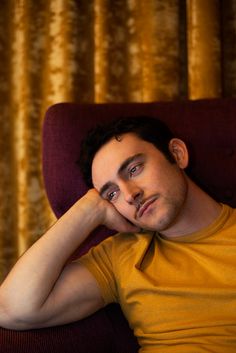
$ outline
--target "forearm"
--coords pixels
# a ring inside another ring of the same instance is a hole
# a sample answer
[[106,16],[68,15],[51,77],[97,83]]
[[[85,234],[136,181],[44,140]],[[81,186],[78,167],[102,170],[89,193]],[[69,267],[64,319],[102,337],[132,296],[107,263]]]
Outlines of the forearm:
[[[69,257],[74,251],[84,240],[92,230],[98,226],[99,222],[98,211],[99,207],[93,207],[97,204],[88,204],[88,199],[82,199],[77,203],[51,228],[20,258],[0,288],[0,305],[2,300],[13,312],[21,311],[30,312],[33,310],[39,310],[49,296]],[[24,304],[25,308],[21,308]]]

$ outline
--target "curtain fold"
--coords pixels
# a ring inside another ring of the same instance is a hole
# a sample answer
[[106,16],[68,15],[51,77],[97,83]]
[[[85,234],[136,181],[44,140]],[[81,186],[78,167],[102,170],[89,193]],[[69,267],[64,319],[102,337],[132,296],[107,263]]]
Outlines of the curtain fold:
[[191,99],[220,97],[222,89],[221,80],[221,53],[220,30],[220,2],[217,0],[187,0],[187,24],[188,46],[188,68],[189,86],[188,84],[189,98]]
[[110,102],[138,102],[161,101],[179,99],[194,99],[226,96],[231,97],[236,95],[236,5],[234,0],[165,0],[2,0],[0,10],[0,98],[1,110],[0,149],[1,153],[0,166],[0,279],[4,277],[15,261],[55,220],[47,200],[43,185],[41,165],[41,131],[43,119],[46,109],[52,104],[64,101],[91,103]]
[[11,66],[9,60],[11,56],[10,44],[11,32],[10,4],[7,1],[3,2],[0,14],[0,56],[1,60],[0,71],[0,98],[1,112],[0,117],[1,121],[0,136],[0,151],[1,155],[0,162],[0,194],[1,198],[0,209],[0,274],[2,278],[12,265],[18,254],[18,231],[17,194],[17,183],[15,183],[15,178],[17,167],[15,161],[14,144],[13,146],[14,136],[14,130],[11,125],[12,125],[10,94],[9,95],[11,84]]
[[235,96],[236,94],[236,41],[236,2],[232,0],[225,0],[223,3],[222,1],[220,9],[222,17],[221,22],[222,27],[221,30],[221,34],[222,42],[221,40],[222,54],[222,91],[224,96]]
[[164,2],[160,0],[134,1],[117,1],[113,2],[104,0],[96,0],[95,10],[95,100],[101,102],[116,101],[142,101],[167,100],[179,98],[180,74],[180,18],[179,14],[180,10],[178,0],[168,0]]

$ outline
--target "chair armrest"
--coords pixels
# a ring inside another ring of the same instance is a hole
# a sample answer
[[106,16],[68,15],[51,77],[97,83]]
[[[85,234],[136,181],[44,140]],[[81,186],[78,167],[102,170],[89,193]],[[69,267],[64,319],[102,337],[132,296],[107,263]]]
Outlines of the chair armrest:
[[0,328],[0,353],[24,353],[28,352],[37,353],[99,353],[137,353],[139,347],[137,341],[128,325],[125,319],[118,304],[112,304],[85,319],[71,324],[55,327],[21,331],[16,331]]
[[71,324],[49,328],[38,329],[22,331],[16,331],[0,328],[0,351],[6,353],[23,353],[27,352],[38,353],[79,353],[101,353],[99,352],[109,353],[113,352],[112,332],[110,323],[104,311],[102,310],[90,317],[80,321]]

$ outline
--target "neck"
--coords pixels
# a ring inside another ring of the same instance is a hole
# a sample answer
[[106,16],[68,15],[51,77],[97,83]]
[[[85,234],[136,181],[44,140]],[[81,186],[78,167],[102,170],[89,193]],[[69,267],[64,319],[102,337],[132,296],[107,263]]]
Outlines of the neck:
[[162,234],[168,237],[173,238],[178,236],[191,234],[195,232],[199,231],[205,228],[215,221],[218,217],[221,211],[221,205],[206,193],[187,177],[188,190],[185,202],[183,207],[174,222],[169,228],[162,232]]

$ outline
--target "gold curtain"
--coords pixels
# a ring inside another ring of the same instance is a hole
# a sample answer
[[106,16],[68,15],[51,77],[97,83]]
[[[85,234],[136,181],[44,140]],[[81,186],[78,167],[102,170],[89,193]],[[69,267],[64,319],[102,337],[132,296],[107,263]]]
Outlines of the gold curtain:
[[0,275],[2,279],[19,255],[29,247],[55,220],[44,192],[41,167],[41,129],[44,113],[49,105],[63,101],[88,102],[140,102],[182,99],[194,99],[236,95],[236,2],[232,0],[58,0],[2,0],[0,6],[0,102],[1,108],[0,149],[1,153],[0,164]]

